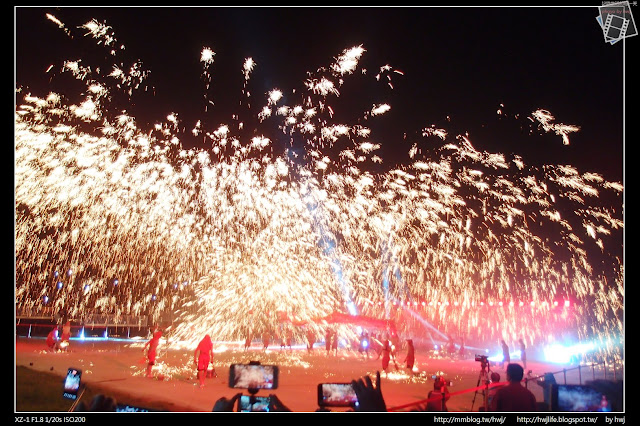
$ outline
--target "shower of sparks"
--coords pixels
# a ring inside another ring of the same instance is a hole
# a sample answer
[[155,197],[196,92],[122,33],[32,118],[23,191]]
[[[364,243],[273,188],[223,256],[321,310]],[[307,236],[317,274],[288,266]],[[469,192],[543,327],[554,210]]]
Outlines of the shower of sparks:
[[213,62],[215,54],[210,48],[203,48],[202,52],[201,53],[201,57],[200,61],[204,63],[205,64],[205,68],[208,68]]
[[252,58],[247,58],[245,61],[243,68],[243,73],[245,77],[245,80],[248,80],[250,74],[253,70],[256,64],[253,60]]
[[65,25],[54,16],[50,14],[47,13],[46,15],[47,19],[51,20],[53,22],[58,25],[59,28],[66,34],[70,36],[71,34],[69,30],[67,29]]
[[341,75],[353,73],[358,66],[358,62],[365,50],[362,46],[358,46],[348,49],[344,50],[341,55],[336,58],[338,60],[332,65],[332,69]]
[[390,110],[390,106],[387,104],[384,104],[375,106],[374,107],[371,112],[371,115],[375,116],[376,115],[380,115],[385,113]]
[[541,125],[546,132],[552,131],[561,136],[565,145],[569,144],[568,134],[579,131],[580,127],[573,125],[569,125],[552,123],[556,118],[548,111],[540,109],[533,112],[532,115]]
[[81,27],[88,31],[85,35],[90,35],[96,40],[98,44],[103,43],[107,46],[114,44],[118,40],[113,36],[113,32],[111,27],[100,23],[95,20],[92,20]]
[[211,75],[209,71],[210,66],[214,61],[215,52],[211,49],[207,47],[204,47],[201,52],[200,62],[204,63],[203,76],[205,80],[205,88],[204,97],[207,102],[207,105],[204,111],[208,111],[208,105],[214,102],[208,99],[208,91],[211,85]]
[[[526,338],[528,345],[573,330],[577,338],[607,342],[623,337],[622,185],[568,165],[527,166],[524,158],[475,150],[471,139],[433,126],[403,141],[409,160],[374,174],[369,166],[385,162],[378,153],[384,141],[373,141],[371,130],[359,124],[341,123],[328,98],[339,94],[332,79],[354,72],[365,50],[360,46],[345,50],[328,70],[322,69],[305,82],[297,103],[283,105],[284,93],[276,88],[266,94],[266,104],[253,114],[265,125],[247,138],[228,125],[206,130],[199,120],[192,133],[207,135],[208,148],[183,149],[174,113],[151,131],[137,128],[135,118],[123,113],[111,118],[105,112],[114,91],[129,93],[142,85],[147,73],[138,66],[127,69],[113,67],[109,82],[77,60],[62,65],[88,87],[84,101],[72,105],[56,92],[42,97],[27,94],[15,112],[15,232],[16,308],[23,313],[40,309],[67,310],[74,319],[96,313],[150,318],[153,322],[171,322],[172,339],[194,345],[208,332],[215,339],[238,339],[267,332],[303,339],[309,331],[323,337],[324,317],[335,311],[346,312],[346,301],[353,301],[362,315],[395,320],[401,332],[414,333],[419,327],[470,339]],[[305,149],[276,151],[272,141],[279,139],[266,124],[274,122],[281,133],[303,141]],[[579,128],[556,124],[549,112],[540,110],[532,114],[548,130],[563,137]],[[110,32],[93,21],[86,25],[102,46],[113,40]],[[362,114],[371,118],[391,108],[382,102]],[[214,53],[207,48],[201,52],[206,74]],[[243,65],[246,83],[255,63],[249,58]],[[347,338],[353,331],[345,325],[339,332]],[[384,66],[375,79],[388,72],[392,67]]]

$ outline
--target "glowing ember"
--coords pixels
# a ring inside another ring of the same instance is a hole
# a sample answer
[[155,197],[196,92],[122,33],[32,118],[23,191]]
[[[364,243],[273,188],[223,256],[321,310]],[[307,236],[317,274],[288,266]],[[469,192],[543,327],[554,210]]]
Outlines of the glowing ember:
[[[616,340],[623,333],[623,269],[619,239],[622,231],[621,184],[567,165],[527,166],[525,158],[475,150],[470,138],[433,126],[403,141],[391,141],[409,152],[407,164],[386,164],[379,149],[384,145],[368,127],[341,121],[327,98],[339,96],[337,77],[351,78],[365,49],[360,46],[344,50],[331,67],[311,74],[302,91],[288,94],[276,88],[266,93],[266,104],[244,112],[259,125],[253,134],[240,133],[243,127],[224,124],[208,129],[199,121],[191,133],[205,139],[206,148],[183,149],[178,114],[171,114],[152,130],[137,128],[134,117],[110,110],[109,99],[117,92],[129,93],[141,86],[147,74],[138,64],[128,69],[113,66],[107,80],[80,61],[67,61],[62,66],[88,87],[83,100],[76,104],[54,92],[43,97],[27,94],[15,113],[15,200],[16,306],[23,311],[40,308],[46,295],[47,306],[79,318],[89,313],[147,316],[153,321],[173,320],[172,339],[193,344],[208,332],[216,340],[291,334],[302,341],[309,330],[319,338],[326,323],[320,319],[353,305],[361,315],[395,320],[400,328],[489,340],[524,337],[530,343],[571,328],[582,339]],[[552,123],[554,116],[540,109],[531,115],[547,130],[566,138],[579,127]],[[102,47],[114,43],[110,28],[93,21],[84,26]],[[286,136],[303,144],[305,149],[279,149],[273,144]],[[391,109],[383,101],[362,114],[372,120]],[[206,47],[201,56],[206,78],[215,53]],[[255,64],[249,57],[241,67],[247,83]],[[389,171],[373,172],[371,166],[383,163]],[[341,327],[341,336],[350,338],[351,328]],[[393,69],[385,65],[376,79]],[[63,277],[55,271],[74,271]],[[555,306],[553,300],[572,301]],[[604,198],[615,200],[611,209]]]

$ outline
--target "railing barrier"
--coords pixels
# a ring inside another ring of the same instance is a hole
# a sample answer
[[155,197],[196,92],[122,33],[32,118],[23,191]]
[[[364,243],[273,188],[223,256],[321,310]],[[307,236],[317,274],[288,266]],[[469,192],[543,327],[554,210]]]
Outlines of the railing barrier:
[[[446,396],[452,397],[454,396],[481,390],[487,392],[490,388],[504,386],[508,382],[501,382],[497,383],[492,383],[458,391],[440,395],[430,398],[424,399],[401,405],[388,408],[388,411],[405,411],[410,407],[418,407],[434,401],[442,400],[442,406],[444,410]],[[564,384],[567,385],[567,372],[578,370],[579,384],[582,385],[582,376],[581,369],[591,367],[593,380],[596,380],[595,368],[599,365],[604,365],[604,377],[606,381],[608,366],[606,359],[599,362],[593,362],[586,366],[580,365],[569,369],[565,368],[561,370],[532,377],[527,377],[522,380],[527,388],[530,381],[536,381],[547,374],[551,374],[555,375],[561,373],[563,374]],[[616,365],[618,360],[614,359],[613,366],[613,380],[616,380],[617,374],[617,369]]]

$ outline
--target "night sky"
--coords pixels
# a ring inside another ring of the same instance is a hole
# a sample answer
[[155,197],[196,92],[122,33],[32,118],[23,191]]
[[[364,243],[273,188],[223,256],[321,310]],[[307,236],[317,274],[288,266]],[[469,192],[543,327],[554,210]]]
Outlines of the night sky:
[[[276,87],[288,94],[292,88],[301,89],[308,72],[328,65],[345,49],[362,44],[366,51],[361,64],[372,75],[385,63],[405,73],[393,77],[394,89],[372,92],[365,87],[345,85],[336,107],[341,115],[357,114],[373,102],[388,102],[393,109],[382,119],[378,137],[383,139],[384,159],[393,156],[393,141],[435,124],[455,135],[467,132],[476,149],[522,155],[526,164],[573,164],[582,172],[591,171],[603,174],[608,180],[623,181],[623,42],[608,45],[596,20],[598,7],[591,7],[379,8],[292,7],[196,8],[89,8],[16,8],[16,86],[35,95],[45,96],[50,90],[63,90],[57,77],[49,83],[48,66],[59,69],[65,59],[96,60],[93,45],[78,27],[93,19],[111,26],[131,61],[139,59],[151,73],[147,83],[154,88],[123,106],[142,122],[161,121],[169,112],[177,112],[188,128],[201,118],[214,129],[228,120],[239,99],[243,83],[242,64],[250,56],[258,63],[250,78],[255,99]],[[549,110],[558,122],[580,126],[581,130],[570,135],[570,145],[563,145],[561,136],[537,133],[529,136],[530,121],[525,118],[538,108]],[[212,86],[207,96],[216,104],[205,114],[205,84],[200,56],[203,47],[210,47],[216,54],[210,69]],[[51,13],[75,33],[73,41],[44,15]],[[639,42],[630,37],[628,45]],[[508,118],[496,113],[500,108]]]

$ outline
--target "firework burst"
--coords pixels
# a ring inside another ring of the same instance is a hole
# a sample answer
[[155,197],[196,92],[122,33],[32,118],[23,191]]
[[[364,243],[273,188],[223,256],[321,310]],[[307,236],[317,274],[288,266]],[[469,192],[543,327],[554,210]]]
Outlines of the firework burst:
[[[580,339],[617,340],[623,331],[622,186],[594,173],[584,173],[569,165],[526,166],[526,158],[476,150],[467,135],[451,135],[448,130],[431,126],[401,141],[380,141],[366,124],[392,109],[385,101],[371,104],[355,122],[343,121],[332,103],[349,78],[368,78],[366,72],[356,73],[366,49],[359,46],[344,50],[330,65],[310,74],[301,89],[290,93],[277,89],[264,93],[264,104],[256,109],[244,102],[246,119],[260,123],[255,132],[248,135],[244,116],[232,115],[235,125],[225,124],[209,130],[198,121],[191,133],[204,139],[206,147],[184,149],[178,114],[171,114],[151,130],[138,128],[135,118],[111,107],[112,97],[123,92],[127,97],[142,88],[148,74],[138,61],[128,69],[114,65],[106,76],[79,61],[66,61],[61,67],[85,85],[82,101],[75,103],[66,94],[24,95],[15,115],[15,200],[16,306],[21,311],[41,309],[44,304],[79,318],[94,312],[149,317],[155,322],[171,317],[174,337],[191,345],[207,333],[218,339],[237,339],[262,332],[304,334],[310,329],[318,334],[325,325],[321,319],[352,304],[363,315],[394,320],[408,328],[424,322],[446,334],[488,339],[524,337],[530,342],[546,339],[561,327],[570,327]],[[531,113],[544,130],[561,136],[564,144],[579,127],[555,123],[550,112],[540,109]],[[115,40],[110,27],[92,21],[81,27],[115,58]],[[379,148],[392,142],[406,150],[408,162],[386,165],[386,171],[375,171],[385,160]],[[250,57],[242,65],[244,98],[249,98],[250,77],[257,65]],[[214,51],[204,47],[200,56],[208,90]],[[390,74],[403,74],[386,64],[373,79],[392,88]],[[53,16],[47,17],[70,35],[68,28]],[[283,134],[289,143],[279,147]]]

